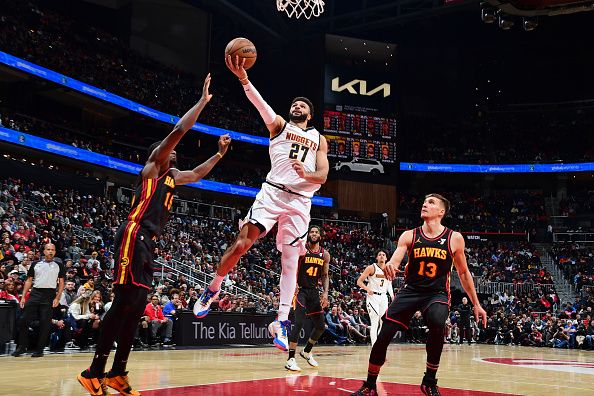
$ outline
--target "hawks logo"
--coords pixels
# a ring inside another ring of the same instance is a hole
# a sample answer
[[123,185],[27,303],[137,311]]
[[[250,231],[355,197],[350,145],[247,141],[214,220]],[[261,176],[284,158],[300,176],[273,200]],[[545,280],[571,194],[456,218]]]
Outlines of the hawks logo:
[[121,262],[121,266],[123,267],[127,267],[129,263],[129,258],[127,257],[123,257],[125,258],[122,258]]

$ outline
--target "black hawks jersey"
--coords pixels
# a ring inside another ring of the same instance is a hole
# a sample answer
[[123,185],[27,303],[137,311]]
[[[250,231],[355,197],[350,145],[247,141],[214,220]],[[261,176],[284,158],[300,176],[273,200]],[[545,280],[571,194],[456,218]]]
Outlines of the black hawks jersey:
[[171,168],[167,172],[158,178],[152,179],[145,179],[140,176],[137,181],[131,210],[128,216],[128,221],[140,224],[141,228],[156,236],[161,235],[163,229],[169,217],[174,197],[175,181],[174,175]]
[[405,268],[405,280],[407,287],[413,290],[423,292],[443,292],[449,295],[450,283],[450,274],[453,263],[453,257],[450,247],[450,241],[453,231],[445,226],[443,232],[435,238],[429,238],[424,235],[421,226],[413,230],[413,242],[408,252],[408,262]]
[[297,283],[300,288],[316,288],[319,280],[321,276],[324,264],[324,249],[320,247],[319,252],[312,252],[307,245],[307,253],[299,258],[298,277]]

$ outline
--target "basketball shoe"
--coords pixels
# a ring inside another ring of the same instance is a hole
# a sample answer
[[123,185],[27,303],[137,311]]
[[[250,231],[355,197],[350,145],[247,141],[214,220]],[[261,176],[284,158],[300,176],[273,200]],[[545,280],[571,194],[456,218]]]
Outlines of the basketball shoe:
[[353,396],[376,396],[378,395],[377,391],[376,386],[370,386],[365,382],[364,382],[360,389],[350,395]]
[[275,346],[279,349],[283,351],[288,351],[289,342],[288,338],[291,326],[291,322],[288,320],[280,322],[277,319],[268,326],[269,334],[274,338],[273,342]]
[[317,362],[314,358],[312,353],[305,353],[304,351],[300,351],[300,356],[306,360],[309,365],[313,367],[317,367],[319,366]]
[[111,388],[117,391],[122,395],[129,396],[139,396],[142,394],[131,387],[127,376],[128,372],[124,372],[123,374],[115,374],[110,371],[106,375],[105,380],[105,384]]
[[297,364],[295,358],[292,358],[288,359],[285,365],[285,367],[287,370],[294,371],[301,371],[301,369]]
[[210,311],[210,306],[219,293],[221,291],[212,291],[208,286],[204,292],[196,302],[193,308],[193,312],[196,317],[200,319],[208,315]]
[[420,388],[424,395],[429,396],[441,396],[441,395],[437,386],[437,380],[435,379],[427,378],[423,378],[422,384],[421,384]]
[[98,396],[109,395],[108,390],[105,381],[105,377],[93,377],[88,369],[84,370],[84,371],[77,375],[77,379],[80,384],[88,391],[90,395],[94,396]]

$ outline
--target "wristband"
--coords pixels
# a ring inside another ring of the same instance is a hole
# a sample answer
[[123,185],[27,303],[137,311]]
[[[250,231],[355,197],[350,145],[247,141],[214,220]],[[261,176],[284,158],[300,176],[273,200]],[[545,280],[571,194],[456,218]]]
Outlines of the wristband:
[[221,158],[223,158],[223,156],[224,155],[220,154],[220,152],[218,152],[214,155],[217,155]]

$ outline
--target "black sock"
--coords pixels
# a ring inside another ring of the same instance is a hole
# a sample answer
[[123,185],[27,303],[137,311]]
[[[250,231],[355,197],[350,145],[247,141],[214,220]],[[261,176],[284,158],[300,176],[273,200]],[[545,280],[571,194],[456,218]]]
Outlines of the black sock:
[[306,353],[310,353],[312,349],[315,344],[310,342],[312,341],[310,340],[309,339],[303,351]]
[[428,365],[426,368],[426,372],[425,373],[424,378],[435,380],[436,378],[436,376],[437,368],[432,367],[431,369]]
[[368,374],[366,382],[366,385],[371,388],[375,388],[376,386],[377,378],[378,378],[381,367],[382,366],[374,365],[370,363],[368,367]]
[[289,349],[289,359],[290,359],[295,357],[296,349]]

